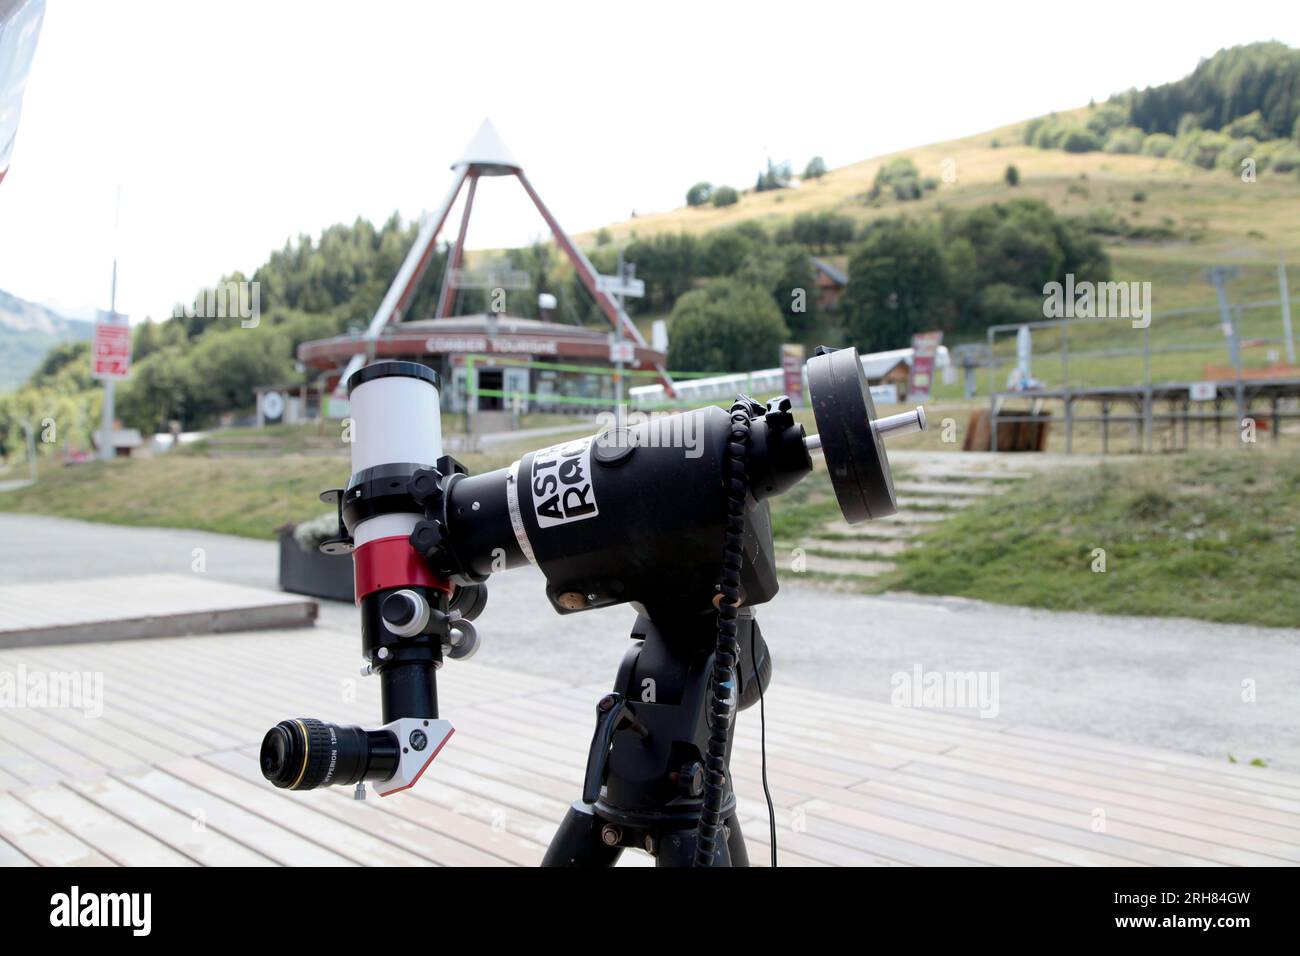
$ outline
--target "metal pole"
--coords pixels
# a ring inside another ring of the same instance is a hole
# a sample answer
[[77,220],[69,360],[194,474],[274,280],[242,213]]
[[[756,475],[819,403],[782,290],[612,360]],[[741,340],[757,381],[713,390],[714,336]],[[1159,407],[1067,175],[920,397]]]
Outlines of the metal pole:
[[989,349],[988,384],[989,397],[988,424],[990,433],[988,451],[997,451],[995,399],[995,390],[996,386],[995,369],[996,363],[994,353],[995,333],[991,326],[987,332]]
[[[623,364],[620,354],[615,364],[615,372],[613,378],[614,397],[616,407],[622,404],[623,388],[622,384],[623,376]],[[618,279],[621,285],[625,277],[624,249],[620,246],[618,253],[617,270]],[[614,338],[616,351],[621,351],[622,333],[622,322],[615,325]],[[624,302],[622,292],[617,292],[613,297],[620,314],[625,312]]]
[[1230,320],[1230,345],[1236,379],[1235,386],[1235,392],[1237,411],[1236,428],[1239,436],[1246,413],[1241,355],[1240,351],[1239,326],[1241,315],[1241,307],[1237,306],[1232,312],[1232,316]]
[[1287,360],[1288,364],[1294,366],[1297,361],[1291,316],[1287,276],[1285,260],[1279,258],[1278,271],[1282,318]]
[[1143,385],[1150,385],[1150,326],[1149,322],[1143,329]]
[[[116,452],[113,441],[114,409],[114,379],[106,376],[104,384],[103,406],[101,420],[101,436],[100,459],[106,461],[111,460]],[[117,270],[116,252],[114,252],[110,300],[110,321],[116,322],[116,310],[115,305]],[[114,244],[116,247],[116,232],[120,223],[120,185],[115,197],[115,233]]]
[[24,422],[23,426],[26,436],[26,443],[27,447],[30,479],[34,484],[38,476],[37,468],[36,449],[34,435],[34,428],[30,422]]
[[1069,355],[1068,330],[1067,326],[1061,325],[1061,347],[1062,369],[1063,378],[1062,385],[1063,389],[1068,393],[1069,387]]

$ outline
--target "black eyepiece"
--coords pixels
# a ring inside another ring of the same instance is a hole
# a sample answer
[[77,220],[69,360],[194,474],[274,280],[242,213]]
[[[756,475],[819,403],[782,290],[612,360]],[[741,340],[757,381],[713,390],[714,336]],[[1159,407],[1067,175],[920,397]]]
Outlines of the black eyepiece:
[[399,754],[396,736],[386,731],[368,731],[356,726],[341,726],[310,718],[300,718],[282,721],[266,733],[261,747],[260,762],[263,775],[277,787],[294,790],[308,790],[323,786],[355,784],[364,780],[385,780],[392,777],[398,766]]

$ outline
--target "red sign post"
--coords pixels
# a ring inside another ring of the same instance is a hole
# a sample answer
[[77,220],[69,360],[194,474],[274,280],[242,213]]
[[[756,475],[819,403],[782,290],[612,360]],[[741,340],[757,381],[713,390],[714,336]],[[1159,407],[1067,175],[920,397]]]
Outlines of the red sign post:
[[934,366],[938,350],[942,342],[943,334],[941,330],[914,334],[912,341],[913,355],[908,392],[909,401],[913,400],[924,401],[930,398]]
[[93,358],[93,376],[101,380],[126,378],[129,374],[131,361],[131,332],[127,316],[119,313],[99,311],[95,328]]
[[803,386],[804,346],[800,344],[787,344],[781,346],[781,360],[783,372],[785,393],[790,399],[793,406],[801,406],[803,402]]

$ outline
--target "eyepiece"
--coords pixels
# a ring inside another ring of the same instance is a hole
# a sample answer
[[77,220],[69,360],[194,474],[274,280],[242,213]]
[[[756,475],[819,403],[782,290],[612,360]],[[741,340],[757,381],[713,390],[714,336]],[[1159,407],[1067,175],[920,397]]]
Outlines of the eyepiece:
[[364,780],[386,780],[393,776],[398,766],[399,752],[396,737],[387,731],[368,731],[356,726],[342,726],[310,718],[298,718],[280,722],[264,736],[260,753],[260,765],[264,777],[281,789],[308,790],[323,786],[355,784]]

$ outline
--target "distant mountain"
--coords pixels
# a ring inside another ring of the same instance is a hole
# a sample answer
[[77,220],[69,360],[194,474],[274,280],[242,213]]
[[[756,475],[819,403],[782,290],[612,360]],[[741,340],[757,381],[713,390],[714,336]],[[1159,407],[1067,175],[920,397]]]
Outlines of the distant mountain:
[[61,342],[90,339],[93,335],[93,322],[67,318],[44,306],[22,299],[0,289],[0,392],[15,389],[26,380],[52,346]]

